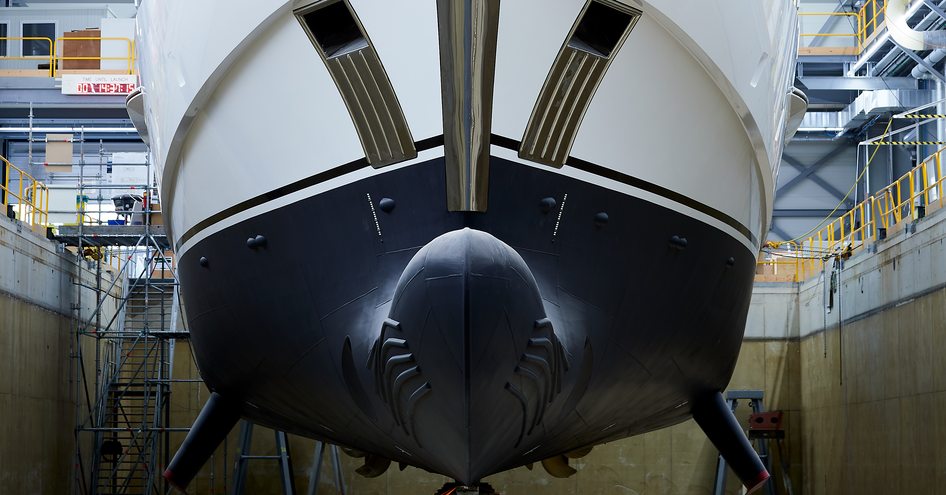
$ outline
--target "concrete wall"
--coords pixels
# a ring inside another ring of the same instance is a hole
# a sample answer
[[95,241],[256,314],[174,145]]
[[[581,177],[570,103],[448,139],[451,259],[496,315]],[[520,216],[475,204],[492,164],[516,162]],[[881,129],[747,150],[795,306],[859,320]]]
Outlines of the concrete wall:
[[918,223],[914,234],[901,226],[886,240],[876,244],[877,254],[864,253],[844,262],[832,312],[826,311],[824,278],[803,284],[800,291],[802,407],[805,413],[804,436],[806,440],[804,460],[805,494],[909,493],[914,494],[939,494],[946,483],[946,456],[941,447],[946,441],[946,423],[938,415],[946,406],[946,366],[942,358],[946,353],[946,211],[940,210]]
[[[73,255],[60,252],[56,245],[18,223],[2,217],[0,221],[0,494],[30,493],[43,494],[69,493],[74,455],[73,432],[76,412],[75,389],[72,378],[73,362],[70,358],[74,346],[72,305],[76,300],[80,272]],[[90,290],[83,289],[82,315],[87,318],[91,315],[95,298]],[[82,269],[80,278],[85,285],[94,286],[94,274]]]

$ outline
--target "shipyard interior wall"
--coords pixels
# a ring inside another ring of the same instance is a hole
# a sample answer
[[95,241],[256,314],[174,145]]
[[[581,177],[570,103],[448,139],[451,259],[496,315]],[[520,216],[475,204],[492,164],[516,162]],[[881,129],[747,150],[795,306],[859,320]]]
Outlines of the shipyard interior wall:
[[[70,493],[76,445],[74,435],[78,400],[80,406],[86,404],[83,394],[76,394],[74,375],[79,369],[73,359],[75,318],[80,315],[87,320],[94,310],[95,296],[91,289],[95,284],[95,273],[77,264],[75,256],[23,224],[4,217],[0,217],[0,494],[55,494]],[[88,355],[94,354],[94,338],[83,342]],[[114,314],[114,305],[106,304],[104,315]],[[73,305],[80,302],[78,293],[82,291],[81,310],[75,310]],[[103,281],[111,282],[111,273],[104,273]]]
[[804,451],[804,493],[816,495],[843,493],[897,493],[928,494],[941,493],[946,480],[946,456],[941,447],[946,440],[946,424],[938,414],[946,405],[946,307],[946,210],[938,210],[916,223],[900,224],[887,239],[870,246],[873,253],[863,253],[846,261],[835,274],[838,283],[831,299],[830,272],[800,286],[801,371]]

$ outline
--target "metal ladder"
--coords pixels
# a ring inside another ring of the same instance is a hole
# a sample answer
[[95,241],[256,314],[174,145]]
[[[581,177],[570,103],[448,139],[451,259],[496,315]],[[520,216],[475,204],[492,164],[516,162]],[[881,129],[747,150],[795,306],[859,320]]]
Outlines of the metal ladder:
[[[232,495],[241,495],[245,494],[248,460],[278,460],[280,471],[280,478],[284,495],[296,495],[288,439],[286,433],[281,431],[274,431],[276,446],[276,455],[250,455],[254,424],[244,419],[241,432],[240,449],[236,463]],[[313,495],[317,492],[326,445],[320,441],[316,442],[314,463],[310,473],[307,495]],[[337,445],[330,445],[331,449],[336,489],[339,494],[345,495],[345,489],[341,471],[341,466]]]
[[[740,400],[748,400],[754,414],[760,413],[764,411],[762,400],[764,395],[762,391],[758,390],[737,390],[726,392],[726,400],[731,410],[734,414]],[[725,492],[726,484],[727,468],[726,461],[720,453],[717,459],[716,477],[714,487],[714,495],[723,495]],[[766,439],[755,439],[755,448],[763,464],[768,472],[772,473],[770,458]],[[773,483],[771,478],[765,483],[765,493],[768,495],[775,495]],[[791,491],[789,488],[789,494],[791,495]]]

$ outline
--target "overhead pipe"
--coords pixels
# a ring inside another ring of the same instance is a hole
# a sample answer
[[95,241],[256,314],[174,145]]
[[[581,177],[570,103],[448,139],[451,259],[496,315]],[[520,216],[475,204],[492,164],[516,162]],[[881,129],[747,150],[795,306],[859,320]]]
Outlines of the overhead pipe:
[[[852,65],[848,72],[848,76],[855,76],[857,73],[890,38],[890,30],[888,29],[882,32],[859,57],[857,61]],[[877,62],[875,68],[881,71],[895,61],[899,56],[900,52],[896,50],[891,50]],[[916,28],[923,29],[929,27],[940,17],[931,11],[930,13],[917,23]],[[924,2],[915,2],[906,11],[905,17],[909,18],[916,14]],[[939,1],[939,8],[946,8],[946,0]]]
[[889,32],[895,41],[903,48],[916,51],[941,49],[946,48],[946,30],[916,31],[907,24],[909,0],[887,0],[886,7],[886,20]]
[[120,133],[137,134],[138,132],[135,127],[31,127],[0,127],[0,134],[21,134],[30,132],[43,134],[52,133],[79,133],[84,131],[86,133],[97,134],[101,133],[106,134]]
[[[946,48],[937,48],[930,53],[924,60],[930,66],[934,66],[946,57]],[[911,71],[911,76],[917,79],[933,75],[924,64],[917,64]],[[931,10],[942,18],[946,20],[946,12],[932,0],[923,0],[923,3]],[[946,33],[946,31],[920,31],[912,30],[917,33]],[[905,25],[906,14],[899,18],[903,20]],[[895,34],[895,40],[900,41]]]
[[[935,50],[928,55],[924,60],[932,66],[942,61],[946,56],[946,49],[939,48]],[[911,70],[911,76],[917,79],[932,76],[932,74],[922,64],[918,64]]]

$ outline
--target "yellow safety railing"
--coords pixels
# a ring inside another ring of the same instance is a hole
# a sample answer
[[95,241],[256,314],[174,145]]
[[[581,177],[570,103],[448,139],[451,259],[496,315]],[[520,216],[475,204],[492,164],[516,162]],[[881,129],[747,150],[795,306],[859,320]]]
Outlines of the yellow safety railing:
[[[854,55],[859,55],[876,34],[885,27],[885,12],[886,0],[866,0],[857,12],[799,12],[800,17],[822,17],[826,18],[839,17],[848,17],[846,24],[850,26],[850,32],[826,33],[816,33],[804,32],[799,35],[803,38],[851,38],[851,44],[842,48],[854,49]],[[831,50],[833,47],[803,47],[813,52],[817,50]],[[821,54],[817,52],[808,54]]]
[[940,149],[929,157],[925,161],[879,192],[871,198],[877,219],[877,227],[887,229],[904,220],[912,221],[921,218],[930,207],[942,207],[943,203],[944,181],[942,174],[942,156],[946,147]]
[[8,55],[0,57],[0,61],[21,60],[41,61],[47,63],[49,66],[48,70],[36,69],[41,71],[51,77],[54,75],[54,53],[55,53],[53,40],[45,37],[0,37],[0,42],[7,44],[7,54],[11,52],[10,41],[36,41],[45,42],[48,46],[47,55],[14,56]]
[[862,48],[861,42],[863,38],[861,36],[862,29],[861,18],[861,14],[853,12],[799,12],[798,15],[802,17],[822,17],[826,18],[841,17],[849,18],[842,25],[850,25],[850,32],[826,33],[812,33],[802,32],[799,36],[803,38],[850,38],[851,42],[850,47],[856,47],[859,53]]
[[10,162],[4,157],[0,155],[3,171],[3,182],[0,186],[4,215],[11,205],[17,213],[17,218],[32,226],[48,226],[49,192],[47,186]]
[[797,282],[800,280],[799,275],[801,268],[800,248],[793,243],[786,243],[789,244],[788,248],[777,254],[767,253],[760,257],[757,266],[757,279],[770,279],[767,281],[788,281]]
[[773,268],[794,269],[795,281],[804,280],[822,271],[826,261],[835,257],[846,258],[859,250],[868,242],[884,238],[888,232],[899,224],[920,219],[930,208],[942,208],[944,200],[943,196],[946,191],[946,179],[943,175],[943,155],[946,151],[943,146],[921,163],[892,183],[869,197],[823,227],[800,244],[782,242],[777,253],[766,253],[759,261],[759,273],[773,273]]
[[[61,62],[68,61],[94,60],[99,62],[100,67],[102,61],[124,61],[126,66],[123,73],[128,74],[134,74],[135,50],[134,41],[128,38],[120,37],[58,37],[55,41],[53,47],[54,58],[57,63],[52,74],[55,76],[68,69],[64,69]],[[66,56],[59,53],[64,44],[71,41],[100,41],[121,41],[127,43],[126,55],[117,57],[89,56]],[[99,71],[102,69],[73,69],[78,72],[91,71]]]
[[866,0],[862,6],[858,13],[858,37],[861,50],[866,44],[868,39],[876,33],[879,28],[883,27],[885,19],[885,6],[886,0]]
[[[36,75],[46,77],[59,77],[64,71],[82,73],[101,73],[106,71],[101,68],[101,61],[122,61],[124,67],[117,71],[123,74],[135,74],[135,43],[133,39],[122,37],[60,37],[53,39],[41,37],[0,37],[0,42],[15,41],[41,41],[48,45],[48,55],[24,56],[6,56],[0,57],[0,64],[4,61],[27,60],[43,62],[49,65],[49,69],[23,70],[17,70],[11,75],[22,76]],[[126,43],[127,47],[126,54],[122,56],[67,56],[62,53],[64,45],[73,41],[99,41],[99,43],[111,41]],[[64,69],[65,61],[81,61],[83,60],[92,60],[99,61],[99,68],[81,69]],[[10,45],[6,52],[10,53]]]

